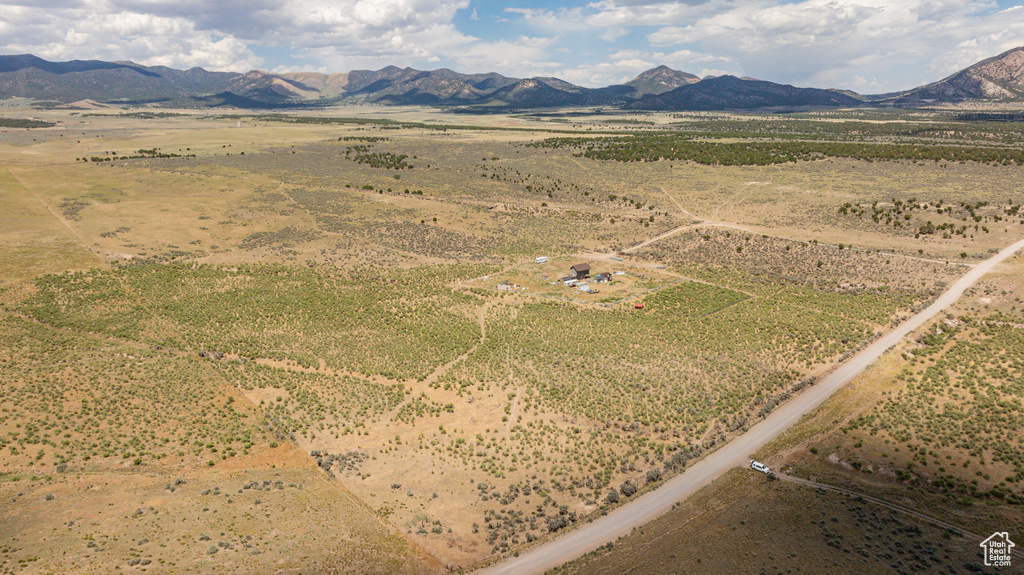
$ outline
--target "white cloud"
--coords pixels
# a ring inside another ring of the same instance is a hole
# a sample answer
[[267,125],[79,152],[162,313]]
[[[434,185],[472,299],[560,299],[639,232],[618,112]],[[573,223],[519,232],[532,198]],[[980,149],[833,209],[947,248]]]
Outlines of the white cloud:
[[220,70],[248,70],[262,63],[241,40],[198,29],[188,19],[127,12],[111,14],[99,14],[73,8],[66,12],[54,14],[52,18],[42,18],[32,10],[22,10],[14,22],[8,21],[10,28],[2,31],[6,42],[2,49],[7,53],[27,52],[52,60],[88,59],[123,60],[128,59],[146,65],[163,65],[184,68],[198,65]]
[[728,57],[693,51],[684,49],[669,53],[663,52],[652,52],[650,57],[666,65],[683,67],[694,66],[698,64],[717,63],[727,63],[731,61]]
[[[888,90],[909,87],[932,80],[1019,44],[1024,36],[1024,11],[996,13],[991,2],[976,0],[905,0],[898,3],[879,0],[808,0],[778,5],[760,0],[741,4],[683,26],[663,26],[646,37],[653,46],[699,45],[705,52],[729,58],[737,67],[732,73],[753,75],[767,79],[809,85],[858,89],[872,85]],[[871,81],[856,78],[874,75]]]
[[322,51],[355,59],[382,57],[422,59],[448,56],[431,49],[457,48],[471,41],[450,24],[456,10],[468,7],[469,0],[221,0],[215,3],[204,0],[57,0],[43,0],[31,6],[8,6],[0,2],[5,14],[0,27],[0,51],[28,51],[44,57],[64,59],[77,58],[129,59],[144,63],[174,63],[178,65],[199,65],[221,69],[244,69],[261,63],[247,45],[290,46],[298,53]]
[[269,72],[277,74],[294,73],[302,72],[311,73],[331,74],[335,71],[330,70],[323,66],[318,67],[302,66],[285,66],[283,65],[272,68]]
[[640,26],[656,26],[673,25],[690,22],[702,16],[721,12],[724,8],[732,5],[735,0],[699,0],[691,2],[683,1],[643,1],[637,2],[605,0],[599,0],[584,7],[540,9],[520,8],[506,8],[506,12],[520,14],[526,23],[553,30],[568,30],[585,29],[594,30]]
[[333,72],[364,68],[376,69],[391,64],[433,67],[446,62],[455,63],[461,70],[492,71],[521,76],[544,75],[564,64],[552,60],[557,36],[526,35],[508,39],[480,39],[463,33],[452,23],[456,11],[469,8],[470,0],[221,0],[213,3],[203,0],[40,0],[47,5],[7,6],[0,0],[5,16],[0,23],[0,52],[30,52],[51,60],[90,58],[109,60],[130,60],[149,65],[164,65],[187,68],[196,65],[219,70],[248,70],[264,63],[248,46],[286,47],[291,56],[315,64],[309,66],[277,65],[279,70],[319,69]]
[[613,44],[615,41],[629,33],[629,29],[622,27],[608,27],[600,34],[600,38],[605,41]]
[[560,8],[555,10],[541,9],[515,8],[505,8],[505,13],[518,14],[526,24],[550,31],[563,31],[583,30],[589,27],[585,21],[583,11],[580,7],[568,8]]
[[547,75],[563,64],[551,60],[551,51],[558,37],[532,37],[522,36],[512,41],[477,42],[473,44],[470,50],[465,50],[453,58],[460,70],[469,73],[496,71],[508,76],[525,77]]
[[590,87],[598,87],[627,82],[645,70],[655,67],[653,63],[641,60],[620,60],[557,70],[553,75],[575,84]]
[[649,35],[648,39],[652,45],[664,47],[713,40],[732,39],[741,50],[752,51],[783,45],[809,45],[822,38],[843,38],[854,32],[871,14],[871,9],[859,5],[843,4],[834,0],[808,0],[800,3],[775,6],[761,2],[748,4],[702,19],[691,25],[682,27],[666,26]]
[[688,22],[708,13],[713,13],[732,3],[719,0],[691,2],[639,2],[634,4],[627,2],[618,2],[611,0],[603,0],[589,5],[594,12],[586,17],[587,24],[595,26],[658,26]]
[[704,78],[710,76],[714,77],[726,75],[735,75],[734,73],[727,70],[718,69],[710,68],[704,68],[698,73],[696,73],[699,77]]
[[609,58],[613,60],[621,60],[626,59],[637,58],[641,57],[644,53],[644,51],[635,49],[625,49],[627,50],[622,50],[609,54]]
[[[648,61],[662,62],[679,69],[705,68],[713,72],[746,75],[795,84],[863,89],[873,87],[887,91],[910,87],[932,81],[999,52],[1024,44],[1024,7],[999,10],[993,0],[702,0],[667,2],[640,0],[596,0],[581,8],[507,9],[508,13],[520,14],[522,22],[544,30],[561,30],[585,41],[589,37],[618,41],[635,29],[645,30],[648,47],[634,41],[606,57],[614,60],[629,52]],[[585,61],[565,73],[588,79],[600,77],[608,67]]]

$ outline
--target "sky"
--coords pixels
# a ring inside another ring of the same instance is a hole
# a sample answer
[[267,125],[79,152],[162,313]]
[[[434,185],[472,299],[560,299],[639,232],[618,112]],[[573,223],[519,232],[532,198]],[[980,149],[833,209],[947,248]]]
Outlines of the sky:
[[475,0],[0,0],[0,54],[30,53],[48,60],[97,59],[184,68],[199,66],[210,70],[245,71],[256,68],[276,72],[309,71],[331,73],[393,65],[428,70],[446,67],[464,73],[495,72],[514,77],[554,76],[589,88],[625,82],[645,70],[662,64],[700,76],[730,74],[801,86],[848,89],[867,94],[896,91],[935,81],[985,58],[1024,45],[1024,1],[1001,0],[686,0],[670,2],[635,0],[512,0],[487,2]]

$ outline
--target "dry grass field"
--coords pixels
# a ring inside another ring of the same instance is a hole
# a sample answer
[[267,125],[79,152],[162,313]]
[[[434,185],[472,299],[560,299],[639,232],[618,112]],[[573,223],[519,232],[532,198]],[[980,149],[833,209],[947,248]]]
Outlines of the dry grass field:
[[[956,307],[896,348],[791,430],[752,456],[780,472],[849,491],[845,494],[783,481],[768,481],[763,475],[738,468],[669,513],[628,537],[555,571],[561,573],[794,573],[798,572],[877,573],[986,573],[978,543],[994,531],[1024,532],[1024,514],[1021,510],[1021,430],[1020,327],[1023,323],[1020,295],[1024,257],[1018,256],[976,285]],[[875,498],[920,513],[975,534],[970,537],[863,497]]]
[[[794,128],[846,142],[833,117],[757,118],[733,115],[651,116],[654,126],[591,117],[469,116],[415,108],[356,107],[289,115],[24,111],[58,123],[54,128],[0,130],[0,250],[0,547],[0,572],[155,570],[162,572],[437,572],[513,551],[647,490],[743,430],[882,332],[924,305],[970,265],[1024,232],[1019,207],[1024,168],[1012,163],[834,156],[766,165],[710,165],[687,159],[628,161],[595,158],[545,140],[572,134],[598,140],[668,128],[727,144],[769,128],[790,139]],[[899,489],[933,489],[1019,519],[1020,473],[1012,406],[988,391],[1017,377],[1014,349],[1021,321],[1016,271],[980,288],[943,334],[923,334],[885,389],[821,430],[817,440],[770,455],[797,474],[837,473],[876,480],[885,458]],[[762,485],[737,475],[724,479],[746,495],[729,504],[680,508],[710,518],[720,511],[750,523],[721,522],[756,540],[757,519],[743,515],[750,507],[807,507],[817,514],[854,506],[787,484]],[[900,545],[937,545],[940,537],[862,504],[824,527],[817,515],[800,530],[818,567],[850,555],[828,542],[862,537],[864,522],[878,521],[907,535]],[[559,279],[577,262],[623,274],[589,294],[562,285]],[[806,565],[781,541],[768,558],[739,557],[734,572]],[[971,447],[957,448],[960,426],[947,404],[987,414]],[[1008,130],[965,125],[959,138],[990,154]],[[873,141],[901,149],[903,123],[880,123]],[[849,565],[874,568],[889,546]],[[968,561],[949,546],[947,563]]]
[[839,574],[970,573],[981,564],[976,541],[948,533],[921,520],[849,496],[779,481],[768,483],[762,475],[737,468],[671,511],[630,535],[552,572],[562,574],[659,574],[834,573]]
[[1024,259],[1019,256],[975,286],[945,318],[923,329],[900,350],[894,350],[884,370],[866,385],[865,395],[834,430],[820,434],[786,455],[786,461],[795,474],[833,479],[841,484],[864,485],[866,490],[892,495],[934,515],[981,533],[997,529],[1024,530],[1024,514],[1020,511],[1024,498],[1024,462],[1020,461],[1024,389],[1021,385],[1021,338],[1022,312],[1020,290]]

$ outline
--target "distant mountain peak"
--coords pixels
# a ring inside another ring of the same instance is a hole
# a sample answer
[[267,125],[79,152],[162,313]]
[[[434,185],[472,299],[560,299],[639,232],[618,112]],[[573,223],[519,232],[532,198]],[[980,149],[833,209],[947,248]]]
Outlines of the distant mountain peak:
[[164,66],[148,66],[128,61],[75,60],[67,62],[50,62],[29,54],[0,56],[0,99],[14,96],[69,103],[90,100],[117,104],[150,102],[171,106],[212,106],[267,107],[306,106],[338,101],[364,101],[394,104],[480,107],[484,109],[604,106],[654,110],[702,110],[891,105],[915,106],[924,104],[977,100],[1024,102],[1024,47],[1018,47],[974,64],[939,81],[901,93],[864,96],[849,91],[802,88],[736,76],[700,77],[662,65],[646,70],[627,83],[588,89],[555,77],[511,78],[494,72],[466,74],[446,68],[424,71],[391,65],[375,70],[357,70],[332,74],[313,72],[275,73],[255,69],[244,73],[208,71],[198,67],[180,70]]
[[740,78],[730,75],[724,75],[685,85],[671,91],[659,94],[650,94],[624,106],[633,109],[658,110],[712,110],[819,107],[847,107],[863,104],[860,100],[834,91],[810,88],[801,88],[765,81]]
[[686,85],[701,81],[698,76],[688,73],[674,70],[665,65],[660,65],[640,74],[632,80],[625,84],[635,89],[637,95],[656,94],[665,93]]
[[1016,47],[993,57],[980,61],[941,80],[906,92],[894,99],[896,103],[904,104],[922,101],[937,102],[956,102],[979,99],[1009,101],[1017,101],[1024,100],[1024,47]]

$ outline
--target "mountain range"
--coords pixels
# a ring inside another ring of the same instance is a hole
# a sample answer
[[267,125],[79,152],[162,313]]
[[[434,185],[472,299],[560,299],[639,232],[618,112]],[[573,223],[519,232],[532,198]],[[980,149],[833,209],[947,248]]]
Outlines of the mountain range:
[[703,78],[662,66],[645,71],[627,83],[588,89],[553,77],[513,78],[496,73],[465,74],[446,69],[426,71],[388,66],[379,70],[355,70],[345,73],[327,74],[311,72],[275,73],[253,70],[245,73],[213,72],[198,68],[179,70],[161,66],[150,67],[128,62],[84,60],[50,62],[32,55],[0,56],[0,98],[23,97],[69,104],[85,99],[108,103],[135,104],[148,103],[180,107],[205,107],[228,106],[246,108],[320,106],[344,102],[366,102],[383,104],[453,106],[480,110],[591,106],[615,106],[639,110],[707,110],[865,106],[913,106],[971,100],[1024,101],[1024,48],[1016,48],[973,65],[939,81],[897,94],[866,96],[843,90],[802,88],[754,79],[725,76]]

